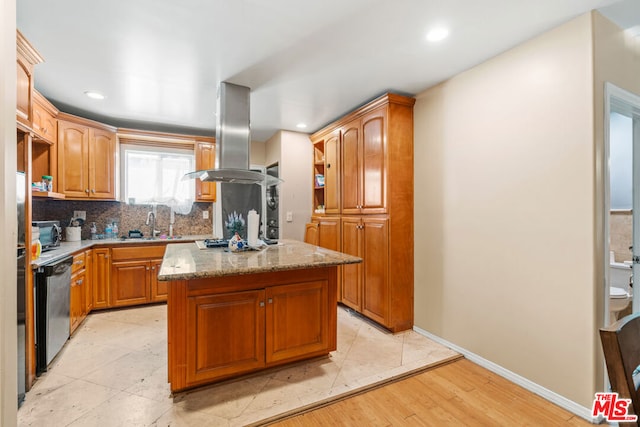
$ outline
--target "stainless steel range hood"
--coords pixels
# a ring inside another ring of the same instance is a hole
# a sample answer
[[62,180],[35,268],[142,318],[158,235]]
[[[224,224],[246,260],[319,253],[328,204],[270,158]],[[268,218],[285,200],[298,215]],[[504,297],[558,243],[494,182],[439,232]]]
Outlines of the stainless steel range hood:
[[283,180],[258,172],[249,170],[250,136],[250,88],[222,81],[218,89],[217,106],[216,142],[215,169],[195,171],[186,174],[182,180],[197,178],[203,181],[248,184],[255,184],[274,185],[279,183]]

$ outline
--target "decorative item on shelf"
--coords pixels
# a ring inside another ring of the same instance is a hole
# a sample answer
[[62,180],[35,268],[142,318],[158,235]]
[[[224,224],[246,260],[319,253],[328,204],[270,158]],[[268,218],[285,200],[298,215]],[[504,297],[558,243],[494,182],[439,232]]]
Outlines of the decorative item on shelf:
[[315,186],[318,187],[324,187],[324,181],[325,183],[324,176],[325,175],[320,174],[316,174],[315,177]]
[[43,190],[41,191],[53,191],[53,177],[48,175],[44,175],[40,178],[42,178],[42,186]]
[[228,247],[231,252],[237,252],[245,250],[246,244],[246,243],[240,236],[237,232],[233,236],[230,240],[229,238]]
[[325,212],[325,208],[324,205],[321,204],[317,206],[315,210],[315,213],[323,213]]

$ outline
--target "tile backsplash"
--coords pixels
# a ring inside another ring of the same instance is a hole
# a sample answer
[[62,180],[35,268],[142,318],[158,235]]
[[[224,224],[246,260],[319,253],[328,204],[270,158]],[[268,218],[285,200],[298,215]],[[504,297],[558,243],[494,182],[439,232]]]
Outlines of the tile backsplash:
[[[131,205],[124,203],[112,201],[80,201],[58,200],[41,200],[33,198],[32,220],[59,220],[63,228],[68,225],[75,211],[86,211],[86,221],[81,231],[81,239],[90,239],[90,223],[95,221],[98,234],[104,234],[106,225],[115,221],[117,223],[119,236],[127,235],[129,230],[141,230],[146,237],[151,235],[150,226],[145,225],[148,212],[152,210],[152,205]],[[175,214],[174,235],[199,235],[212,234],[213,229],[212,222],[213,209],[211,203],[194,203],[190,213],[186,215]],[[162,205],[157,205],[156,229],[167,235],[169,235],[170,208]],[[208,211],[208,219],[203,219],[203,211]]]
[[629,248],[632,244],[632,210],[623,210],[619,211],[610,211],[610,250],[614,252],[616,262],[622,262],[627,260],[631,260],[631,252]]

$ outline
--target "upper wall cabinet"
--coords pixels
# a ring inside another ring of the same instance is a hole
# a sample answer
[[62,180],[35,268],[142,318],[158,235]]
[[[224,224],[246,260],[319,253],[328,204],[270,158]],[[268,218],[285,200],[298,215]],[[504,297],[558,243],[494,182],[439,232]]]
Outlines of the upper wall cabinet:
[[50,144],[55,144],[57,141],[57,120],[56,118],[59,112],[52,104],[37,91],[33,90],[33,109],[32,107],[33,116],[32,126],[36,139],[37,139]]
[[[195,145],[195,154],[196,170],[204,170],[213,169],[215,166],[215,138],[207,138],[205,139],[197,139]],[[215,202],[216,198],[216,182],[203,182],[197,178],[195,181],[196,195],[196,201],[201,202]]]
[[33,119],[33,90],[34,86],[33,73],[34,65],[43,62],[43,58],[39,54],[24,37],[18,30],[16,35],[17,47],[17,73],[16,77],[17,85],[17,103],[16,118],[18,123],[31,128]]
[[58,191],[64,194],[67,199],[89,199],[114,200],[116,196],[116,144],[115,129],[97,123],[67,115],[62,113],[58,122]]

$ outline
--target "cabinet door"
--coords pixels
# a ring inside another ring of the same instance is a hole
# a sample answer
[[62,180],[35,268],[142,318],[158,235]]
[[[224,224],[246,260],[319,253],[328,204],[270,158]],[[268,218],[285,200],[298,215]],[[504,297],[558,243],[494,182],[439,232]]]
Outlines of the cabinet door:
[[89,131],[87,127],[61,120],[58,123],[58,191],[71,198],[85,198],[89,197],[88,165]]
[[98,248],[93,250],[93,275],[92,279],[93,285],[93,308],[96,309],[106,308],[110,307],[110,274],[111,270],[110,261],[110,248]]
[[150,279],[151,289],[151,301],[156,302],[163,301],[167,301],[168,291],[168,282],[164,281],[158,281],[157,277],[162,263],[162,259],[158,259],[150,261],[151,269],[151,275]]
[[237,373],[250,371],[265,366],[265,326],[264,289],[255,291],[237,292],[216,295],[194,296],[188,298],[187,307],[186,369],[187,383],[195,382],[227,376]]
[[70,333],[73,333],[78,326],[86,314],[84,298],[85,298],[85,270],[83,269],[73,274],[71,278],[70,289],[70,314],[69,312],[70,320]]
[[103,130],[91,128],[90,131],[88,157],[88,183],[89,193],[88,197],[100,199],[115,199],[116,195],[115,184],[115,158],[116,154],[115,133]]
[[359,165],[361,169],[361,192],[360,209],[363,214],[386,213],[386,143],[385,139],[386,131],[385,127],[386,115],[386,108],[382,108],[367,115],[362,118],[361,151],[361,164]]
[[57,121],[35,97],[33,104],[33,130],[37,133],[39,137],[52,144],[54,144],[57,140]]
[[266,289],[267,306],[266,315],[266,364],[278,362],[317,352],[327,354],[329,345],[328,330],[328,281],[316,281],[296,284],[276,286]]
[[[196,143],[195,150],[196,170],[205,170],[214,168],[215,164],[215,144],[207,142],[197,141]],[[201,202],[214,202],[216,199],[216,182],[203,182],[198,179],[195,180],[196,196],[196,201]]]
[[142,304],[147,303],[150,299],[150,287],[149,283],[150,269],[150,263],[147,261],[113,261],[111,267],[111,306],[115,307]]
[[340,251],[340,218],[336,217],[321,217],[318,221],[318,241],[317,245],[335,251]]
[[346,124],[342,130],[341,163],[341,199],[342,213],[351,214],[360,212],[361,196],[361,175],[360,171],[361,155],[361,145],[360,141],[361,135],[360,120],[358,119]]
[[313,245],[318,245],[318,223],[313,222],[311,223],[307,223],[305,226],[305,231],[304,242]]
[[324,148],[325,152],[325,213],[340,213],[340,132],[336,131],[326,139]]
[[387,326],[389,321],[389,310],[390,296],[388,272],[389,247],[388,240],[388,219],[371,219],[364,217],[363,222],[362,258],[363,280],[362,313],[382,325]]
[[32,95],[33,85],[32,68],[25,59],[18,55],[17,58],[16,80],[17,84],[17,102],[16,117],[18,121],[30,127],[32,120]]
[[[362,305],[362,264],[349,264],[342,266],[342,271],[341,302],[357,311],[361,311]],[[343,217],[341,234],[342,238],[342,247],[341,251],[348,254],[360,257],[362,256],[361,249],[361,229],[362,225],[359,218]]]
[[85,277],[85,315],[91,312],[93,308],[93,250],[89,250],[85,252],[85,268],[86,272]]

